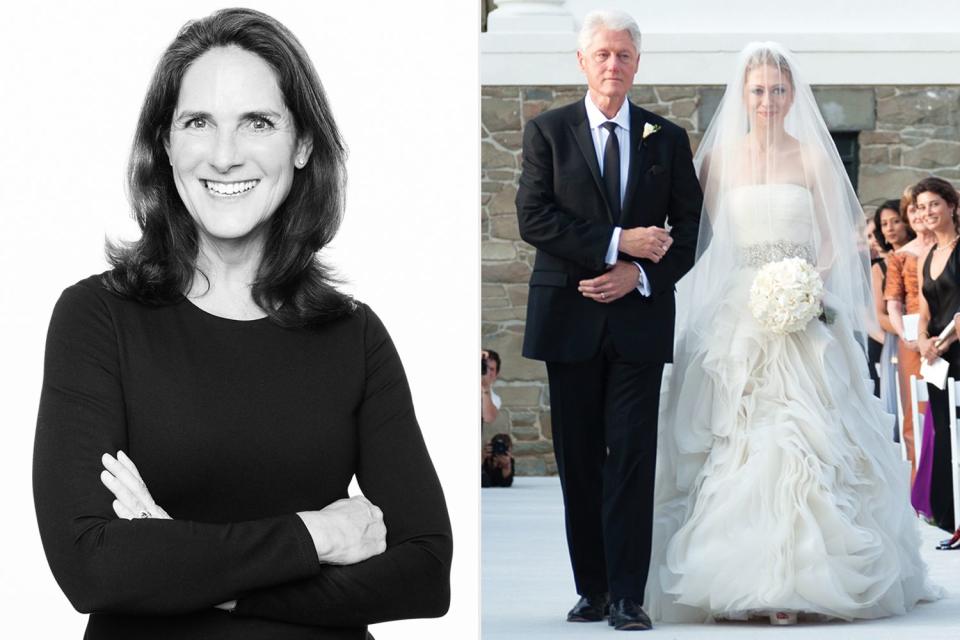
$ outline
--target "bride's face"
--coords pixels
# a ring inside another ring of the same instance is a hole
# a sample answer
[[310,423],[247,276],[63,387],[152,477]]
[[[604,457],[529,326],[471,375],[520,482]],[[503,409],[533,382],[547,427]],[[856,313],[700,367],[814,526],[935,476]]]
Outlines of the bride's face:
[[793,89],[790,76],[775,65],[760,65],[749,70],[746,75],[744,87],[744,101],[747,107],[751,127],[767,128],[772,124],[781,124],[793,102]]

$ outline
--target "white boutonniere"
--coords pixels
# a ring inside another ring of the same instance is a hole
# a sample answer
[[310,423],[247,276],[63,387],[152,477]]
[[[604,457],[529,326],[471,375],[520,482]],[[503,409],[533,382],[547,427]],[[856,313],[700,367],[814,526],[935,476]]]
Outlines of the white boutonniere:
[[645,123],[643,128],[642,137],[645,141],[647,137],[657,132],[661,129],[660,125],[654,125],[649,123]]

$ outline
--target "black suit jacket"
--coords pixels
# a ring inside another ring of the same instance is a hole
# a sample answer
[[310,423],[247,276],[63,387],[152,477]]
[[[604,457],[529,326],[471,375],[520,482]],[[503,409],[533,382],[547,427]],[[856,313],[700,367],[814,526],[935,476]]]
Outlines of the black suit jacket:
[[[650,298],[635,291],[612,303],[601,303],[585,298],[576,290],[580,280],[595,277],[606,271],[605,256],[616,223],[606,198],[583,100],[545,113],[528,122],[524,130],[522,171],[516,201],[521,238],[538,249],[530,285],[523,355],[528,358],[557,362],[574,362],[589,359],[597,352],[606,326],[620,355],[634,362],[672,362],[675,305],[674,285],[693,265],[703,195],[694,170],[689,140],[683,128],[630,103],[630,167],[619,226],[626,228],[669,225],[673,244],[659,263],[623,255],[619,258],[637,261],[643,268],[652,289]],[[642,134],[645,123],[661,127],[644,140]]]

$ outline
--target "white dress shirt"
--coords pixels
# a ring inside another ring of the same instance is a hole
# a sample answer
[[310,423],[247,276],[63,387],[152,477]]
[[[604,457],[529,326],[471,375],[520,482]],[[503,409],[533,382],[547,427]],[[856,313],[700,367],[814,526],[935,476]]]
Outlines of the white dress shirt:
[[[630,142],[630,121],[629,102],[625,99],[615,117],[608,119],[593,102],[588,93],[584,100],[592,139],[601,173],[603,176],[604,168],[604,151],[607,140],[610,134],[602,125],[608,121],[616,123],[616,132],[620,153],[620,203],[622,207],[626,189],[629,170],[631,153]],[[609,266],[613,266],[617,260],[619,240],[622,228],[617,225],[613,232],[604,261]],[[645,274],[639,263],[634,262],[639,271],[639,279],[637,290],[644,296],[650,296],[650,286]]]

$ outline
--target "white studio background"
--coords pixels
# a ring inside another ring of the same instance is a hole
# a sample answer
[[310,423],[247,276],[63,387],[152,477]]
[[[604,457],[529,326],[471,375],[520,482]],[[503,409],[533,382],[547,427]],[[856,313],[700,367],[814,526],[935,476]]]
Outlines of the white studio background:
[[[304,45],[317,68],[350,151],[348,207],[341,233],[325,255],[347,281],[346,289],[374,308],[390,331],[405,365],[424,435],[444,488],[454,529],[453,598],[450,613],[440,620],[407,621],[374,626],[377,639],[473,637],[478,626],[477,368],[479,301],[478,7],[476,2],[374,0],[365,2],[249,2],[248,6],[267,12],[291,28]],[[186,20],[203,16],[224,5],[203,0],[142,3],[97,1],[7,4],[0,25],[0,328],[0,421],[4,434],[0,487],[3,518],[0,564],[0,606],[5,637],[81,638],[86,617],[74,611],[53,580],[41,548],[32,502],[31,461],[46,328],[53,305],[63,288],[104,269],[103,237],[137,237],[123,190],[125,165],[141,101],[158,57]]]

